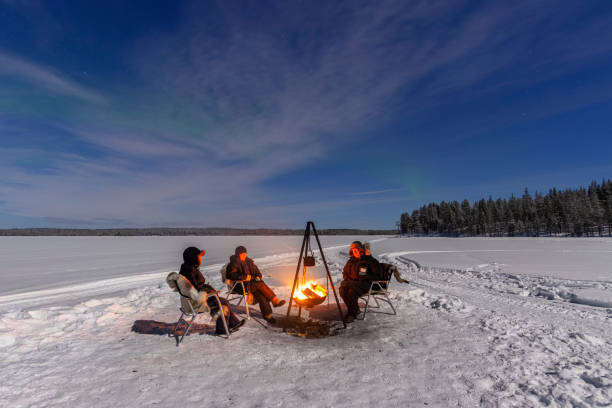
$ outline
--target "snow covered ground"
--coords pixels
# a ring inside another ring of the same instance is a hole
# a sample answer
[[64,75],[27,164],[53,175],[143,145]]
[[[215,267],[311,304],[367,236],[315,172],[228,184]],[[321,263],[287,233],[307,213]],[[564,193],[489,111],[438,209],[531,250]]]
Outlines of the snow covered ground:
[[[266,328],[252,320],[228,341],[213,335],[209,318],[204,316],[178,349],[168,333],[178,316],[178,298],[163,282],[168,271],[176,269],[184,237],[161,238],[157,248],[148,237],[119,242],[109,238],[75,238],[71,245],[41,237],[32,255],[0,240],[0,280],[11,284],[0,292],[0,406],[240,406],[503,406],[611,406],[612,397],[612,239],[467,239],[370,237],[374,254],[382,261],[395,263],[410,285],[393,282],[390,293],[399,315],[373,314],[328,338],[308,339],[289,336],[276,327]],[[250,237],[251,254],[282,297],[287,298],[295,267],[298,237]],[[236,243],[228,237],[210,245],[209,237],[199,237],[209,252],[203,271],[211,283],[220,289],[219,268]],[[334,238],[323,243],[334,280],[339,282],[351,237]],[[334,313],[325,304],[310,312],[311,317],[334,318]],[[30,273],[35,276],[33,290],[25,291],[16,280]],[[70,278],[59,285],[55,276],[71,265]],[[79,248],[78,260],[69,261],[74,247]],[[423,266],[418,271],[409,260],[415,260]],[[141,265],[142,258],[150,259],[151,265]]]

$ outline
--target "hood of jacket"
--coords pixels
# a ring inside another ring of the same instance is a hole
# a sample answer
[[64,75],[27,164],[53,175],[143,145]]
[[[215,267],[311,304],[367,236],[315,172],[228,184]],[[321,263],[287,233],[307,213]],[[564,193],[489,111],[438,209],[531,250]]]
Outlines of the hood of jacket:
[[195,247],[189,247],[184,250],[183,255],[183,259],[184,263],[189,265],[198,266],[200,265],[199,256],[202,252],[199,248]]

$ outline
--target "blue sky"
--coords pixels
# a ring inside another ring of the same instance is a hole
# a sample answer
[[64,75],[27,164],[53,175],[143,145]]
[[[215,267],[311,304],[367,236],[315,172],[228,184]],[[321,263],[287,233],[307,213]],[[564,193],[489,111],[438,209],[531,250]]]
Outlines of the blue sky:
[[321,227],[392,228],[401,213],[432,201],[495,197],[557,187],[575,187],[612,176],[612,4],[607,1],[530,1],[496,2],[473,1],[281,2],[190,2],[136,1],[80,2],[0,0],[0,167],[0,227],[80,227],[177,226],[298,227],[311,218]]

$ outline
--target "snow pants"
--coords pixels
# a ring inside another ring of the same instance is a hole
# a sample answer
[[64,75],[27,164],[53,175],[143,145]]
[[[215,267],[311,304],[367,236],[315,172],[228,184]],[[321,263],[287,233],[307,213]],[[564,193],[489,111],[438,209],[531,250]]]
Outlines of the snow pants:
[[[262,314],[264,318],[268,318],[272,316],[272,308],[270,304],[271,300],[276,297],[273,291],[267,284],[262,281],[249,281],[245,282],[246,290],[253,295],[254,301],[255,303],[259,303],[259,307]],[[241,292],[239,293],[242,294],[241,288],[237,288],[237,292]]]
[[[225,307],[223,307],[225,314],[226,318],[228,318],[228,328],[232,328],[238,324],[240,320],[238,318],[231,309],[230,304],[226,299],[220,298],[221,304]],[[219,306],[214,296],[209,296],[207,299],[207,303],[210,308],[212,314],[216,313],[219,309]],[[216,321],[216,334],[226,334],[225,329],[223,323],[223,316],[224,315],[220,314]]]
[[350,315],[356,317],[360,314],[360,309],[358,304],[359,296],[367,293],[370,287],[371,283],[369,280],[343,280],[340,285],[339,292],[340,295],[347,307]]

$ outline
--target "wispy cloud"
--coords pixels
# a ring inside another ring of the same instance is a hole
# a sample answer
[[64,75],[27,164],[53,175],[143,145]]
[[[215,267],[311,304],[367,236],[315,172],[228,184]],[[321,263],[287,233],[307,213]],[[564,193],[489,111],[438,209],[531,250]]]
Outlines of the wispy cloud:
[[74,97],[84,101],[100,104],[104,104],[106,100],[99,92],[92,90],[66,78],[48,68],[7,53],[0,50],[0,76],[8,76],[21,79],[43,87],[49,90],[57,93]]
[[[0,185],[0,197],[15,214],[58,220],[129,220],[135,224],[163,224],[170,220],[191,220],[193,224],[258,224],[257,213],[272,219],[295,209],[297,205],[274,202],[284,197],[270,197],[261,185],[266,181],[323,159],[333,160],[333,154],[349,143],[358,143],[386,123],[426,112],[460,94],[463,100],[508,88],[528,87],[572,72],[587,59],[612,51],[608,16],[596,17],[592,23],[569,31],[561,29],[582,6],[577,3],[556,7],[557,1],[493,3],[473,7],[469,1],[414,1],[281,3],[256,18],[229,2],[220,2],[214,11],[197,2],[186,5],[182,21],[175,30],[148,34],[126,45],[124,55],[133,76],[103,93],[75,81],[59,71],[0,50],[0,76],[12,77],[89,104],[87,112],[79,112],[79,121],[49,118],[47,123],[65,133],[65,138],[87,144],[88,151],[68,151],[48,157],[50,171],[38,172],[25,168],[29,158],[45,155],[44,148],[7,147],[0,151],[4,183]],[[539,104],[544,115],[594,102],[588,95],[580,93],[569,103]],[[351,193],[349,203],[401,190],[386,189]],[[329,197],[318,208],[321,212],[344,200]]]
[[163,135],[140,132],[132,129],[122,129],[115,127],[104,129],[81,126],[82,127],[63,127],[63,129],[84,141],[94,144],[115,154],[145,158],[191,157],[200,153],[201,146],[195,143],[189,143],[184,141],[177,143],[176,139],[172,139]]
[[[490,87],[512,79],[513,85],[550,80],[550,68],[559,69],[558,59],[564,60],[563,73],[570,71],[586,57],[612,51],[612,40],[577,48],[576,43],[592,44],[591,38],[605,38],[610,35],[603,17],[593,27],[577,29],[569,35],[561,28],[580,9],[580,5],[553,6],[556,2],[518,2],[511,5],[490,4],[470,10],[468,2],[384,1],[375,4],[327,5],[322,8],[292,5],[271,12],[269,24],[250,21],[228,5],[221,6],[222,15],[214,18],[226,23],[221,33],[213,31],[199,18],[187,18],[182,28],[173,35],[164,34],[144,39],[134,47],[134,63],[144,77],[168,92],[181,94],[185,101],[198,105],[211,120],[211,126],[201,133],[203,143],[221,157],[264,155],[272,151],[297,149],[323,143],[329,150],[389,121],[407,103],[397,98],[412,96],[417,109],[440,104],[449,92],[457,92],[475,85]],[[186,15],[199,16],[203,14],[197,5],[187,10]],[[549,41],[540,38],[542,29],[546,32]],[[304,26],[295,29],[297,21],[306,21]],[[326,33],[323,41],[319,33]]]

